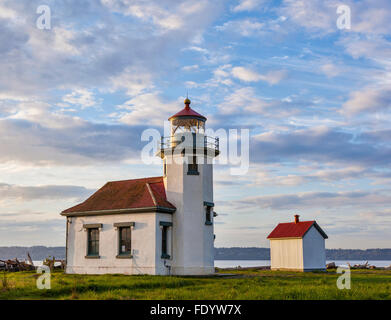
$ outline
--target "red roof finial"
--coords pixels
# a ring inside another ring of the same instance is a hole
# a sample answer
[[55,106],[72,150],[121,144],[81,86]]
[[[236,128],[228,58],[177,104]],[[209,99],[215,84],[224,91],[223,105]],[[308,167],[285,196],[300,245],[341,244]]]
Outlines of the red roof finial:
[[185,107],[187,111],[188,109],[189,111],[190,107],[191,101],[188,97],[184,100],[184,104],[187,106]]

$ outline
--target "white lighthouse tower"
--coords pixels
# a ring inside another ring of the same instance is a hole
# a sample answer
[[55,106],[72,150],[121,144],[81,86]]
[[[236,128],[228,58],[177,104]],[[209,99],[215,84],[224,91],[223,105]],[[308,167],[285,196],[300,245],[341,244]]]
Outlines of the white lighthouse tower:
[[219,142],[217,138],[207,137],[205,133],[205,126],[206,118],[190,108],[191,101],[186,97],[185,108],[168,119],[171,123],[171,136],[162,138],[159,155],[163,159],[164,173],[163,178],[167,199],[171,203],[176,207],[176,211],[173,215],[172,238],[173,238],[172,259],[166,261],[171,267],[171,273],[181,275],[194,275],[214,273],[214,229],[213,222],[214,218],[213,185],[213,168],[212,159],[219,154]]

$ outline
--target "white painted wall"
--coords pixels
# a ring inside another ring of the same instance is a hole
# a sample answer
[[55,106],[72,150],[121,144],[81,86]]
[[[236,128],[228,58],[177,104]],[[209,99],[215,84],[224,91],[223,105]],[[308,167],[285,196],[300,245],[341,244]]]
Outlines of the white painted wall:
[[[168,201],[175,205],[177,210],[173,215],[173,258],[171,262],[172,268],[172,274],[185,275],[209,274],[214,273],[214,230],[213,225],[205,225],[206,213],[204,205],[204,201],[213,202],[213,164],[198,164],[199,175],[187,175],[187,163],[178,160],[181,156],[166,155],[167,165],[167,174],[164,180],[166,191]],[[203,141],[203,135],[199,135],[198,139]]]
[[305,235],[303,239],[304,264],[304,270],[325,270],[326,262],[325,244],[325,240],[323,237],[313,225]]
[[[69,218],[68,229],[67,273],[94,274],[116,273],[127,274],[166,274],[167,271],[161,259],[157,259],[158,254],[161,250],[158,237],[160,229],[159,225],[159,221],[173,222],[171,214],[145,213],[130,214],[104,215],[97,216],[75,217]],[[120,259],[116,258],[118,251],[118,232],[113,225],[120,222],[135,222],[135,226],[132,230],[132,250],[133,258],[129,259]],[[83,228],[83,224],[94,224],[97,223],[102,223],[103,227],[100,232],[99,248],[100,259],[86,259],[87,247],[87,231]]]
[[296,238],[292,239],[270,239],[271,270],[282,270],[286,269],[297,270],[303,270],[303,243],[301,238]]

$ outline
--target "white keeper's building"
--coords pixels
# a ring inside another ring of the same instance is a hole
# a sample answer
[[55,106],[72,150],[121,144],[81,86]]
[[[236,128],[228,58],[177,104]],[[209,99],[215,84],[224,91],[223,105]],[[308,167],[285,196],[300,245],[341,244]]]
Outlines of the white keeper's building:
[[298,215],[295,215],[295,222],[281,223],[266,237],[270,240],[271,269],[274,270],[313,271],[326,269],[326,262],[325,241],[328,237],[326,234],[315,221],[300,221]]
[[61,213],[66,219],[66,272],[81,274],[104,274],[108,273],[166,275],[201,275],[214,273],[214,229],[213,222],[215,218],[213,192],[213,165],[211,160],[220,153],[218,139],[205,136],[205,123],[207,119],[190,108],[190,99],[185,99],[185,108],[170,118],[171,126],[171,137],[162,138],[158,155],[163,161],[163,176],[150,178],[109,182],[84,202],[66,210]]

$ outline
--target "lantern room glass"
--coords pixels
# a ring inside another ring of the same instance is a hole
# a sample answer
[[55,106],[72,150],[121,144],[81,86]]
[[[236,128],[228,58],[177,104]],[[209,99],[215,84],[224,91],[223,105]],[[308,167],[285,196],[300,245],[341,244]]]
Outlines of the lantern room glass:
[[171,120],[171,135],[175,135],[175,134],[188,132],[197,133],[204,133],[205,131],[205,121],[200,119],[194,118],[190,118],[185,117],[187,118],[175,118]]

